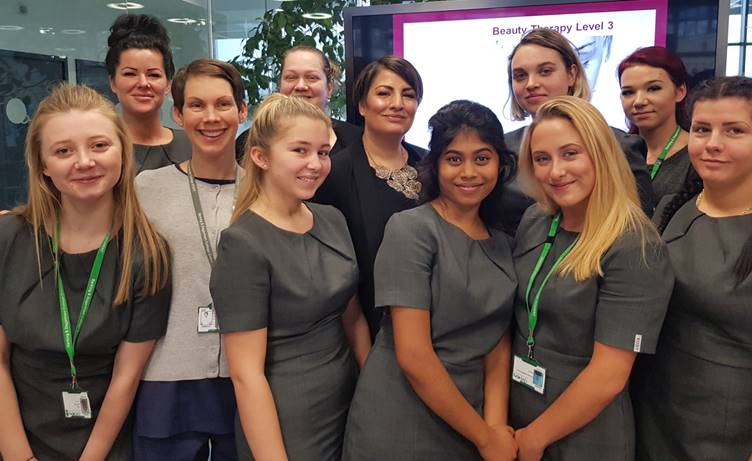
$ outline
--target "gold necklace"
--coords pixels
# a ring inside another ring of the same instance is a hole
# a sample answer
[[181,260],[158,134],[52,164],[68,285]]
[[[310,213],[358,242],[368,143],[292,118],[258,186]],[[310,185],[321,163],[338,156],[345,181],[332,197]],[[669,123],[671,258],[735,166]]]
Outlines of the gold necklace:
[[[738,213],[732,214],[728,216],[738,216],[743,215],[752,214],[752,206],[750,206]],[[698,209],[699,210],[703,200],[704,196],[704,190],[697,195],[696,202],[695,204]]]
[[369,161],[375,172],[376,177],[386,181],[387,185],[396,191],[402,193],[406,198],[418,200],[422,185],[417,179],[418,174],[416,169],[407,163],[408,157],[408,153],[404,147],[400,145],[400,151],[404,159],[404,163],[400,168],[392,170],[377,163],[364,146],[364,150]]

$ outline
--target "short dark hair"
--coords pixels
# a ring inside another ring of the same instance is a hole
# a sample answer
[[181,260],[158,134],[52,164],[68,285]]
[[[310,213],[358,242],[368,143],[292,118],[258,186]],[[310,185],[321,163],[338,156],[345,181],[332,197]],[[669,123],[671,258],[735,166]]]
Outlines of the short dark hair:
[[353,87],[353,101],[358,104],[364,101],[373,82],[373,81],[381,70],[388,70],[393,72],[399,76],[415,90],[416,94],[417,102],[420,103],[423,96],[423,84],[421,76],[412,64],[408,61],[402,58],[392,55],[388,55],[370,63],[361,71],[356,80]]
[[169,37],[165,28],[159,20],[152,16],[141,14],[137,15],[129,14],[123,14],[118,17],[110,28],[110,34],[107,41],[108,49],[105,60],[106,69],[110,79],[115,77],[121,53],[129,49],[144,49],[158,51],[162,56],[164,69],[167,79],[171,80],[175,72]]
[[[671,80],[676,87],[684,86],[688,88],[688,75],[683,62],[676,54],[664,47],[656,46],[652,46],[639,49],[634,52],[621,61],[618,67],[618,77],[620,80],[624,71],[631,67],[639,65],[644,65],[664,70],[669,76]],[[686,97],[675,105],[676,122],[684,129],[689,129],[689,121],[685,107],[687,99]],[[630,122],[628,122],[630,133],[637,133],[636,127]]]
[[172,82],[171,91],[175,107],[178,111],[182,111],[185,99],[185,87],[186,83],[190,77],[201,76],[206,76],[224,79],[231,85],[234,100],[238,108],[242,107],[244,100],[244,88],[241,76],[238,70],[233,66],[225,62],[213,59],[204,58],[200,58],[179,69]]
[[503,215],[500,210],[504,185],[510,181],[516,173],[516,155],[508,149],[504,141],[504,132],[500,121],[491,109],[478,103],[466,100],[456,100],[442,107],[428,121],[431,132],[428,155],[421,161],[419,177],[422,184],[421,202],[425,203],[436,198],[440,195],[438,176],[438,167],[441,156],[457,135],[466,130],[473,130],[484,143],[488,144],[498,153],[500,170],[497,184],[488,196],[482,201],[479,212],[481,219],[489,227],[502,229]]

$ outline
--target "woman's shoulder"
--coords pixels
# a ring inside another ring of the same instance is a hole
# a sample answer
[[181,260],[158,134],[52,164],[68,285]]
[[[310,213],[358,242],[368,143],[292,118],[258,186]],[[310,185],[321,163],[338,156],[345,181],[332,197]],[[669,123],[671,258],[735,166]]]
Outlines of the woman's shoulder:
[[551,215],[546,212],[537,202],[526,209],[521,219],[514,238],[514,255],[517,256],[530,250],[540,245],[546,240],[547,232],[551,222]]
[[394,213],[389,219],[387,223],[387,228],[409,235],[412,238],[420,238],[438,232],[439,219],[441,219],[431,203],[428,202],[416,207]]
[[33,242],[33,232],[31,224],[22,216],[12,212],[0,215],[0,257],[4,260],[9,251],[20,251],[24,252],[28,250],[26,242],[30,243]]

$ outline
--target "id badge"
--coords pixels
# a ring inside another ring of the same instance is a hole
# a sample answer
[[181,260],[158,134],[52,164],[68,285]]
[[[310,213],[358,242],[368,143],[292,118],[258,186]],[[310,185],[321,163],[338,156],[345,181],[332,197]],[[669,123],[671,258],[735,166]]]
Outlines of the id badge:
[[218,330],[217,322],[214,309],[211,303],[206,306],[198,306],[198,312],[197,329],[198,333],[206,333],[217,332]]
[[546,370],[533,360],[525,358],[515,355],[512,374],[512,380],[542,395],[544,394],[546,374]]
[[79,391],[81,390],[69,392],[63,390],[62,394],[65,418],[74,418],[91,419],[91,407],[87,391]]

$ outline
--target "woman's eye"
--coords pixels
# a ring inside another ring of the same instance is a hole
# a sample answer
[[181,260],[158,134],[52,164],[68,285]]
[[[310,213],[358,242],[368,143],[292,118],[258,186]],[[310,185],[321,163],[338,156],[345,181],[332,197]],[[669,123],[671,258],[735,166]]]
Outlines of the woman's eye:
[[543,164],[549,161],[550,159],[548,155],[537,155],[533,157],[533,162],[537,163],[538,164]]
[[659,86],[656,85],[648,87],[648,91],[654,92],[656,91],[660,91],[662,88]]
[[322,157],[328,157],[330,152],[327,150],[322,150],[318,152],[318,155]]
[[709,132],[708,128],[707,128],[703,126],[692,126],[691,129],[692,132],[697,133],[705,133]]
[[475,159],[476,163],[483,164],[487,163],[490,159],[491,158],[487,155],[483,154],[482,155],[478,155]]
[[635,93],[631,90],[622,90],[621,94],[623,98],[624,97],[627,97],[632,95]]
[[55,150],[55,154],[60,156],[64,156],[70,153],[70,150],[67,148],[60,148]]
[[446,161],[451,165],[458,165],[462,163],[462,161],[460,157],[455,155],[451,156],[447,156],[446,158]]
[[414,99],[416,98],[416,94],[412,92],[408,92],[410,93],[403,93],[403,97],[406,98],[410,99]]
[[543,68],[545,69],[541,69],[540,74],[545,76],[551,74],[553,71],[553,69],[549,68]]
[[527,77],[527,75],[525,73],[521,72],[515,72],[513,75],[513,79],[516,81],[520,81],[526,79]]
[[109,147],[109,144],[105,142],[98,142],[94,144],[93,147],[96,150],[103,150]]
[[570,151],[566,151],[563,153],[564,157],[572,157],[577,155],[578,153],[577,151],[573,150],[568,150]]

